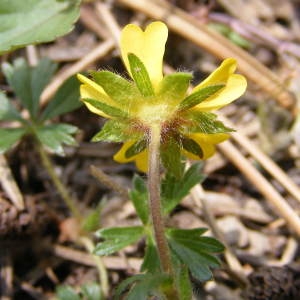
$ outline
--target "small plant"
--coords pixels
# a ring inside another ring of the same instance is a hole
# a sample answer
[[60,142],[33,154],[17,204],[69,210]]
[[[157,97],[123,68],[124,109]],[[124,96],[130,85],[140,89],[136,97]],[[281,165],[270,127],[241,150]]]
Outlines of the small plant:
[[63,145],[77,145],[73,135],[77,132],[77,127],[64,123],[52,123],[51,119],[78,108],[81,104],[79,100],[78,83],[77,79],[74,77],[69,78],[60,88],[54,96],[50,103],[43,109],[40,108],[40,97],[44,89],[49,82],[56,69],[56,64],[47,59],[42,59],[36,67],[30,67],[24,59],[16,59],[13,64],[3,63],[2,69],[7,81],[17,98],[15,107],[4,93],[0,91],[0,120],[5,121],[4,126],[0,128],[0,153],[5,152],[21,140],[25,136],[32,138],[36,149],[40,155],[42,162],[52,179],[56,184],[66,203],[75,216],[79,217],[77,210],[67,191],[56,175],[51,162],[47,154],[46,149],[52,152],[60,155],[64,155]]
[[[95,233],[102,240],[96,247],[94,252],[99,255],[107,255],[117,251],[142,238],[146,241],[145,255],[141,270],[143,273],[125,280],[116,291],[116,300],[129,289],[127,299],[147,299],[153,296],[163,299],[171,299],[190,300],[193,295],[189,275],[193,276],[202,281],[208,280],[211,276],[210,268],[219,266],[219,260],[213,255],[222,251],[224,247],[215,239],[202,236],[206,230],[202,228],[188,229],[165,228],[165,220],[168,215],[194,185],[201,181],[202,177],[198,164],[184,171],[183,156],[193,159],[207,159],[215,153],[215,145],[229,138],[229,134],[232,130],[218,120],[216,115],[211,112],[228,104],[243,94],[246,87],[245,77],[234,73],[236,68],[236,61],[231,58],[226,59],[208,78],[198,85],[189,93],[188,88],[193,75],[181,72],[163,76],[162,69],[164,51],[168,33],[166,25],[161,22],[153,22],[143,32],[137,25],[129,24],[122,30],[120,42],[122,58],[132,80],[128,81],[120,76],[108,71],[91,72],[92,80],[79,74],[78,78],[82,83],[80,90],[82,100],[92,112],[108,119],[101,131],[94,136],[93,141],[123,142],[121,149],[114,155],[114,159],[121,163],[134,161],[140,170],[148,173],[148,186],[138,175],[134,179],[134,189],[129,193],[143,226],[104,228]],[[166,171],[164,175],[160,173],[161,163]]]

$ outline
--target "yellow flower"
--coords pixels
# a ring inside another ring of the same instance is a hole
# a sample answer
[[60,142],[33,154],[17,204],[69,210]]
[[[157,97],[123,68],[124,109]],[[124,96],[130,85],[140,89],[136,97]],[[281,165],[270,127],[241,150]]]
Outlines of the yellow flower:
[[79,74],[78,78],[82,83],[80,90],[82,100],[92,112],[109,119],[102,129],[92,140],[97,141],[103,140],[108,141],[125,142],[113,158],[120,163],[134,161],[139,169],[146,172],[148,167],[147,165],[149,132],[154,125],[161,127],[161,155],[164,166],[169,169],[174,169],[172,161],[179,163],[181,153],[192,159],[206,159],[215,153],[215,145],[229,138],[228,132],[233,131],[221,123],[211,111],[218,109],[232,102],[243,94],[247,84],[245,78],[241,75],[234,73],[236,69],[236,61],[232,58],[227,59],[206,79],[194,88],[190,94],[187,92],[192,75],[188,73],[179,73],[163,76],[163,57],[168,34],[168,30],[165,24],[161,22],[152,22],[144,31],[136,25],[129,24],[122,30],[120,42],[121,53],[124,64],[133,81],[128,81],[122,77],[108,71],[92,72],[93,81]]

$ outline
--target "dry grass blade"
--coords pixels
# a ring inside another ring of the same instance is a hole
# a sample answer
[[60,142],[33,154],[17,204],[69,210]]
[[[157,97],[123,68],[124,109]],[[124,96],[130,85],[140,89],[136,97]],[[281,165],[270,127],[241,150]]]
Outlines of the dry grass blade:
[[23,197],[13,177],[12,173],[4,155],[0,155],[0,172],[1,176],[0,181],[4,190],[7,194],[9,199],[11,200],[18,210],[23,210],[24,208],[24,202]]
[[[300,202],[300,189],[280,167],[267,155],[263,152],[248,138],[242,133],[242,132],[238,131],[231,134],[234,140],[248,152],[253,158],[259,162],[261,166],[273,176],[296,200]],[[225,124],[234,128],[235,126],[226,118],[219,113],[219,117],[223,120]]]
[[181,10],[170,5],[164,1],[157,1],[141,0],[137,1],[133,0],[117,0],[122,4],[143,13],[152,18],[162,20],[167,24],[170,29],[204,49],[210,53],[221,59],[229,57],[234,57],[239,61],[239,70],[263,90],[273,97],[283,106],[292,109],[295,103],[295,96],[289,92],[278,77],[256,59],[218,33],[208,29],[207,27],[199,22],[193,17]]
[[239,169],[246,177],[262,194],[268,201],[276,210],[279,215],[283,217],[286,222],[295,233],[300,236],[300,219],[296,212],[293,210],[285,200],[265,178],[241,153],[233,144],[227,141],[218,146],[219,148],[228,159],[239,168]]

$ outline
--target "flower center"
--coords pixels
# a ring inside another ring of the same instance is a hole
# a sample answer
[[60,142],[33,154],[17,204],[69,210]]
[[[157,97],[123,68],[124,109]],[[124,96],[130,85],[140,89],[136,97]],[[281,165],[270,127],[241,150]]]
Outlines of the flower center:
[[138,119],[140,119],[142,123],[147,123],[147,125],[160,124],[161,124],[167,120],[170,119],[174,111],[174,108],[169,105],[164,103],[152,104],[148,103],[150,104],[144,104],[139,107],[137,114]]

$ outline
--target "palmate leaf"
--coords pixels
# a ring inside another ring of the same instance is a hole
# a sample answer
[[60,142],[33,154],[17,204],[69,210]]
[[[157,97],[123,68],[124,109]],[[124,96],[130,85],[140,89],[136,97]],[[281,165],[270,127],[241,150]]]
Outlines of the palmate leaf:
[[10,102],[10,101],[2,91],[0,91],[0,120],[6,121],[9,120],[15,120],[17,121],[24,122],[24,121],[21,116],[18,112]]
[[143,226],[134,226],[130,227],[119,227],[105,228],[100,230],[96,232],[96,236],[100,238],[104,239],[104,241],[97,244],[94,251],[94,254],[102,256],[111,254],[118,251],[131,244],[134,243],[141,238],[145,234]]
[[79,83],[76,77],[72,76],[66,80],[58,90],[53,98],[43,111],[41,118],[43,121],[60,115],[74,110],[78,108],[83,104],[79,101],[80,97],[79,90]]
[[4,153],[6,151],[19,141],[24,134],[26,133],[26,129],[24,128],[0,128],[0,153]]
[[219,260],[212,254],[223,251],[224,249],[223,245],[215,239],[201,236],[205,231],[203,228],[187,230],[182,229],[178,229],[168,228],[167,233],[168,241],[171,249],[181,262],[187,266],[193,276],[197,279],[201,281],[205,281],[210,279],[212,275],[210,269],[220,266]]
[[191,108],[197,105],[203,101],[214,95],[222,89],[222,88],[226,86],[222,84],[218,85],[214,85],[205,87],[193,93],[187,97],[181,102],[179,106],[179,110],[183,111]]
[[0,54],[29,44],[33,44],[51,41],[67,33],[73,29],[73,23],[79,18],[79,0],[64,0],[60,1],[54,0],[28,0],[24,1],[16,0],[0,0],[0,17],[1,21],[0,26]]
[[20,58],[15,60],[12,65],[7,63],[2,64],[2,69],[9,84],[12,88],[24,107],[28,110],[32,118],[35,119],[37,116],[39,104],[40,96],[45,87],[48,83],[53,74],[56,69],[56,65],[47,59],[42,59],[36,67],[30,67],[24,59]]
[[146,68],[142,62],[135,54],[131,53],[128,54],[128,59],[132,76],[139,90],[144,97],[150,96],[154,96],[154,90],[148,73]]
[[35,131],[36,135],[39,140],[45,147],[59,155],[64,155],[63,144],[68,145],[76,145],[76,140],[71,136],[77,131],[77,127],[67,124],[59,123],[61,124],[53,124],[37,127]]

